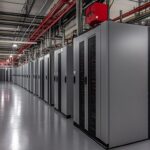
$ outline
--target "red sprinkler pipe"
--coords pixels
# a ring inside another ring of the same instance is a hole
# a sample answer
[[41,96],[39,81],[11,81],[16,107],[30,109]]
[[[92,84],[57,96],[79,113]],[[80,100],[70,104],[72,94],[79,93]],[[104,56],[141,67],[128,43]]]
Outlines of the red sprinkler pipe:
[[143,10],[150,7],[150,2],[149,2],[147,3],[146,3],[130,11],[126,13],[121,16],[114,18],[113,21],[116,21],[122,19],[120,18],[125,18],[131,15],[133,15],[133,14]]
[[[71,0],[59,0],[59,2],[55,5],[54,6],[48,14],[44,19],[39,26],[29,38],[28,42],[29,41],[36,41],[43,35],[54,25],[68,12],[75,6],[76,2],[75,0],[69,1]],[[13,61],[16,61],[18,59],[18,55],[21,53],[26,49],[30,47],[32,45],[25,45],[25,44],[18,50],[17,57],[16,55],[13,59]]]

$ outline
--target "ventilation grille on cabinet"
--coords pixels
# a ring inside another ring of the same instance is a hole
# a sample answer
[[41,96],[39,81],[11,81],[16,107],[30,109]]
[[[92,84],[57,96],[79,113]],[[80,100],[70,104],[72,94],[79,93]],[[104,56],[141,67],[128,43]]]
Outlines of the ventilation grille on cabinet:
[[89,134],[92,134],[90,135],[95,136],[96,130],[96,37],[94,36],[88,39],[88,128]]
[[84,99],[85,90],[84,87],[84,41],[82,41],[79,45],[79,123],[82,129],[83,127],[84,129],[85,115],[85,111],[84,106],[85,108],[84,104],[85,106]]

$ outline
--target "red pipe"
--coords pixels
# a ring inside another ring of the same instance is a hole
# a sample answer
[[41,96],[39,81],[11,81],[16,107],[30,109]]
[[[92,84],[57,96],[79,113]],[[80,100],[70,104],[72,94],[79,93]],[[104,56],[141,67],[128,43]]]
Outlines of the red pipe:
[[150,2],[144,4],[143,5],[136,8],[126,13],[121,16],[114,18],[113,21],[116,21],[122,19],[120,18],[125,18],[133,14],[143,10],[150,7]]
[[[41,23],[39,26],[29,38],[28,42],[29,41],[36,41],[43,35],[54,25],[69,11],[75,6],[76,2],[75,0],[71,1],[71,2],[68,0],[59,0],[59,1],[51,10],[45,18]],[[17,54],[23,53],[22,52],[26,49],[28,48],[32,45],[24,45],[19,49]],[[16,61],[18,59],[18,55],[14,57],[13,61]],[[64,7],[65,6],[67,7]]]

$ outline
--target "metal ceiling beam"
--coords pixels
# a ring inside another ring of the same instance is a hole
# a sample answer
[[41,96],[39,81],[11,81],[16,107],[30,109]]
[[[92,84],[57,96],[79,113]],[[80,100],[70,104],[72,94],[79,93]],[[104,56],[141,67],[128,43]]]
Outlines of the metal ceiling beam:
[[27,1],[26,6],[26,14],[29,15],[35,3],[35,0],[27,0],[26,3]]
[[[2,32],[3,33],[8,33],[6,34],[19,33],[24,34],[25,31],[14,31],[14,29],[12,30],[7,30],[3,29],[5,30],[1,29],[0,30],[0,36]],[[31,32],[27,31],[27,34]]]
[[[38,27],[31,36],[30,35],[29,41],[37,41],[42,36],[53,26],[61,19],[63,18],[65,14],[67,14],[74,6],[75,8],[76,2],[76,1],[69,2],[71,1],[67,0],[59,0],[56,5],[55,4],[53,8],[52,8],[48,14],[43,20]],[[24,50],[30,47],[30,45],[24,45],[18,50],[18,54],[22,53]],[[17,55],[14,59],[14,62],[17,58]],[[65,6],[67,7],[62,7]]]
[[5,51],[0,49],[0,53],[16,53],[18,51],[11,51],[13,50]]
[[[31,23],[30,22],[18,21],[12,20],[0,19],[0,23],[7,23],[21,25],[28,25],[28,27]],[[31,25],[35,26],[38,26],[40,24],[37,23],[35,23]]]
[[[22,35],[20,34],[7,33],[1,33],[0,31],[0,36],[5,37],[9,37],[7,38],[14,37],[22,37]],[[25,36],[25,37],[26,38],[28,35]]]
[[[19,18],[17,17],[24,18],[25,17],[29,19],[33,19],[35,16],[36,15],[29,15],[17,13],[10,12],[6,12],[0,11],[0,16],[6,16],[15,17]],[[36,20],[37,19],[38,19],[42,20],[44,17],[45,16],[36,16]]]

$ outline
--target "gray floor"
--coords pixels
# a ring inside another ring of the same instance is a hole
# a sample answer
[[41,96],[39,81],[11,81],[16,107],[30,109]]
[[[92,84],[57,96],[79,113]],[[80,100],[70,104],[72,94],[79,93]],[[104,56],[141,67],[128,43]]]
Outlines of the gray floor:
[[[75,127],[72,124],[72,120],[66,120],[61,114],[57,112],[51,107],[50,107],[36,97],[31,94],[18,86],[11,84],[5,83],[0,83],[0,150],[104,150],[100,146]],[[140,143],[131,145],[129,146],[116,149],[114,150],[150,150],[150,141],[146,141]]]

